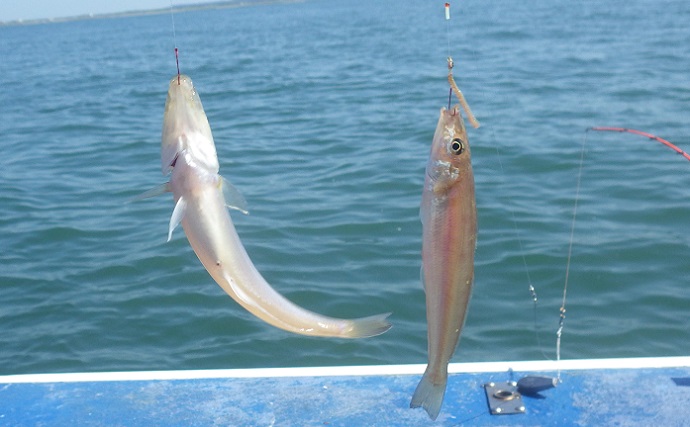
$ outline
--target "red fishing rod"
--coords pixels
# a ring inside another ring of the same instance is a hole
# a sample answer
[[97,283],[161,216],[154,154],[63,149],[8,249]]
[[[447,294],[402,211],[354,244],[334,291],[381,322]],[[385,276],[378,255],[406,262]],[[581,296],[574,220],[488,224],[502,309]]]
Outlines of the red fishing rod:
[[591,127],[586,130],[601,131],[619,132],[621,133],[625,132],[634,134],[649,138],[649,139],[654,140],[663,144],[670,148],[685,158],[690,161],[690,154],[689,154],[670,142],[664,139],[654,135],[644,132],[632,129],[615,127]]

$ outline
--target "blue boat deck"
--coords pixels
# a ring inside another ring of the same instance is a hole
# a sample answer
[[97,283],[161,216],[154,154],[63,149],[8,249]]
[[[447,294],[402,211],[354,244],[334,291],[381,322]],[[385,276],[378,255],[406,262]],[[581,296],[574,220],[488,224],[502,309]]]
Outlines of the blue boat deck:
[[[129,372],[23,375],[0,377],[0,426],[282,426],[479,426],[690,426],[690,357],[665,358],[575,360],[556,362],[546,361],[451,364],[447,393],[439,418],[435,421],[430,420],[422,409],[409,409],[409,401],[424,369],[424,365],[412,365],[224,370]],[[562,383],[535,396],[522,396],[523,413],[512,415],[491,415],[483,384],[518,380],[526,375],[555,376],[560,366]]]

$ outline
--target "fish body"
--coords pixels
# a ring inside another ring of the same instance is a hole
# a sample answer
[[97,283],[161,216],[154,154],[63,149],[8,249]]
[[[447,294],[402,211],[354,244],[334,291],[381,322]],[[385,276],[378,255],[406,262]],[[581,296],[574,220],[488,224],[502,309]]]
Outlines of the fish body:
[[457,106],[450,110],[442,108],[434,136],[428,161],[420,211],[423,228],[422,261],[422,278],[425,288],[428,331],[428,364],[422,379],[416,389],[411,402],[411,407],[423,407],[432,419],[437,419],[445,392],[447,380],[447,366],[457,346],[466,315],[473,282],[477,226],[474,181],[471,163],[470,148],[464,123]]
[[255,316],[276,327],[299,334],[316,336],[354,338],[379,335],[391,327],[386,320],[387,314],[358,319],[342,319],[323,316],[300,307],[286,299],[272,288],[255,267],[240,240],[227,209],[229,207],[246,212],[244,199],[233,187],[218,174],[219,165],[210,126],[199,97],[190,78],[183,75],[171,79],[166,103],[163,124],[161,154],[163,173],[171,172],[171,177],[164,190],[173,192],[175,207],[170,221],[168,241],[177,224],[181,224],[192,248],[210,275],[227,294]]

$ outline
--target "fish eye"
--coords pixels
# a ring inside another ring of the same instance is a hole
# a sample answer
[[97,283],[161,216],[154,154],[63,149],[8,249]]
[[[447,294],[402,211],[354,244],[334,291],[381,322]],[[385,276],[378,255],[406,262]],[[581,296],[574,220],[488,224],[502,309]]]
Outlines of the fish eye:
[[450,146],[449,147],[451,152],[456,155],[459,155],[463,153],[465,149],[465,143],[459,138],[454,138],[451,142]]

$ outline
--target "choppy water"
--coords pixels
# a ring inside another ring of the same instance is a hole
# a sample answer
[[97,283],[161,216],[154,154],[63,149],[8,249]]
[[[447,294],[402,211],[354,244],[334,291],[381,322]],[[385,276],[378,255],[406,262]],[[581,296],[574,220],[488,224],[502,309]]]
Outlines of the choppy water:
[[[517,230],[530,276],[540,298],[537,315],[545,351],[552,358],[567,255],[581,144],[589,125],[625,126],[653,132],[690,151],[690,8],[686,0],[540,1],[523,2],[466,0],[453,5],[449,44],[440,1],[314,1],[176,14],[175,19],[182,71],[194,78],[213,129],[223,174],[248,198],[251,216],[233,215],[241,238],[259,269],[280,292],[299,304],[329,315],[348,317],[392,311],[393,329],[380,337],[354,341],[299,337],[265,325],[240,308],[209,278],[179,229],[171,243],[164,243],[173,204],[169,196],[129,205],[124,200],[164,181],[159,171],[160,127],[168,80],[174,73],[170,15],[0,28],[0,136],[0,373],[259,367],[426,362],[424,295],[419,280],[421,233],[418,212],[424,168],[439,109],[447,102],[446,57],[449,51],[456,61],[455,76],[483,126],[471,132],[480,226],[474,295],[456,361],[542,359],[535,340],[532,305]],[[690,348],[690,164],[659,144],[629,135],[589,133],[571,267],[563,348],[563,358],[685,355]]]

